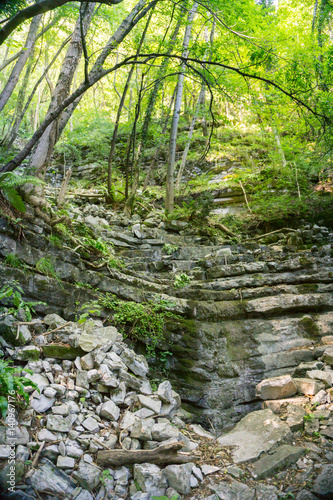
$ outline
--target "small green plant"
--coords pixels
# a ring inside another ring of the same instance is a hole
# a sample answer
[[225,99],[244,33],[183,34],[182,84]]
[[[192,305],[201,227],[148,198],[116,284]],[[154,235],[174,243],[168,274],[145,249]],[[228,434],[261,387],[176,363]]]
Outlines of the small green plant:
[[162,252],[168,255],[172,255],[174,253],[178,250],[178,246],[167,243],[163,246],[162,251]]
[[48,257],[42,257],[36,264],[36,270],[41,273],[45,275],[53,278],[59,281],[59,277],[57,275],[52,262],[50,258]]
[[152,496],[152,500],[178,500],[179,497],[175,496],[173,496],[170,498],[166,496]]
[[83,237],[81,240],[85,247],[94,253],[99,253],[103,255],[104,256],[109,256],[110,252],[111,251],[109,246],[104,241],[99,238],[95,239],[90,237]]
[[179,289],[183,288],[189,284],[190,284],[191,280],[185,273],[181,273],[180,275],[176,275],[175,278],[173,285],[174,287]]
[[76,281],[75,286],[79,288],[90,289],[92,289],[95,288],[91,285],[87,283],[81,282],[77,282]]
[[104,486],[105,484],[107,479],[111,479],[112,477],[109,469],[104,469],[102,473],[101,482]]
[[120,269],[124,267],[124,264],[122,260],[114,256],[111,256],[108,260],[108,264],[107,262],[108,267],[116,269]]
[[165,305],[160,302],[140,303],[122,301],[111,295],[102,295],[99,300],[99,304],[104,307],[113,311],[113,322],[119,328],[123,335],[131,340],[140,340],[146,342],[148,353],[151,357],[157,357],[156,348],[159,343],[164,341],[164,327],[166,318],[180,318],[170,311],[166,310]]
[[81,313],[77,320],[78,323],[81,324],[85,323],[90,316],[93,315],[99,315],[101,311],[100,305],[99,304],[97,300],[95,301],[87,302],[81,306],[80,311]]
[[8,266],[19,269],[23,269],[26,267],[24,263],[13,253],[10,253],[6,256],[5,261],[5,262]]
[[59,248],[63,247],[62,246],[62,242],[60,238],[56,235],[50,235],[48,238],[48,239],[50,242],[50,243]]
[[[12,315],[17,316],[20,310],[24,311],[27,321],[31,321],[32,317],[32,313],[36,313],[34,307],[37,305],[44,305],[45,303],[39,301],[37,302],[31,302],[23,300],[22,294],[24,293],[18,282],[14,280],[4,285],[0,290],[0,301],[4,300],[13,304],[13,307],[7,308],[7,313]],[[0,313],[3,313],[4,309],[3,307],[0,307]]]
[[314,414],[310,413],[306,415],[303,418],[305,422],[312,422],[314,420],[315,416]]
[[[29,402],[29,395],[25,390],[25,386],[31,386],[39,392],[37,385],[29,379],[18,374],[19,368],[10,365],[9,361],[0,360],[0,408],[3,418],[5,418],[7,414],[9,405],[14,403],[27,405]],[[25,371],[31,374],[33,373],[31,370],[25,369]]]
[[314,431],[313,434],[313,438],[317,439],[321,437],[320,433],[316,431]]

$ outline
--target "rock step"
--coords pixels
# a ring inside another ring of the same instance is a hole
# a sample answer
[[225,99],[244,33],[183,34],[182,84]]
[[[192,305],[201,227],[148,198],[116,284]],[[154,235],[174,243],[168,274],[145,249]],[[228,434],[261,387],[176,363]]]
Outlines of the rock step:
[[274,286],[284,284],[304,284],[304,290],[306,290],[306,284],[308,284],[309,292],[312,288],[315,292],[317,283],[325,283],[329,284],[333,282],[333,278],[332,271],[328,270],[323,271],[307,272],[299,271],[292,273],[259,273],[231,278],[218,279],[209,281],[195,282],[191,284],[191,288],[197,290],[206,290],[221,291],[242,288],[242,289],[266,286]]

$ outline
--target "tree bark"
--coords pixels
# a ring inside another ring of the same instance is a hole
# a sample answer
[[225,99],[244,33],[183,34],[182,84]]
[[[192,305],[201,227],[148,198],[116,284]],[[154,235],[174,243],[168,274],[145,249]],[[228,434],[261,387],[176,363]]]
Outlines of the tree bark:
[[[114,202],[112,191],[112,169],[113,159],[118,133],[119,124],[121,115],[124,105],[129,86],[132,78],[133,73],[135,69],[135,64],[130,69],[123,91],[120,102],[117,112],[117,115],[113,133],[110,152],[108,160],[108,196],[111,202]],[[152,9],[149,16],[137,49],[137,54],[139,54],[141,50],[151,19],[153,13],[153,9]]]
[[[174,111],[170,136],[169,155],[169,159],[167,168],[166,191],[166,201],[165,203],[167,212],[172,213],[174,209],[174,174],[176,150],[177,135],[181,109],[186,64],[183,62],[181,65],[181,71],[178,78],[177,89],[176,94]],[[199,4],[195,2],[192,8],[189,12],[188,16],[183,45],[183,57],[187,59],[189,52],[189,45],[191,37],[192,27],[193,21]]]
[[[69,95],[74,74],[81,57],[83,48],[82,45],[82,37],[81,28],[82,28],[84,37],[87,34],[95,7],[95,3],[92,2],[83,7],[85,12],[81,11],[74,30],[73,35],[61,68],[57,83],[52,94],[51,101],[47,114],[47,116],[55,110],[61,102],[63,102]],[[36,146],[30,161],[30,167],[34,169],[36,176],[44,180],[47,166],[57,140],[58,134],[58,120],[55,120],[47,129]],[[83,18],[81,27],[81,13]]]
[[33,50],[39,23],[40,25],[41,15],[39,15],[32,19],[26,41],[24,48],[21,52],[19,57],[0,96],[0,113],[7,103],[13,92],[16,86],[21,73],[27,61]]
[[99,451],[97,457],[97,464],[104,467],[115,466],[119,466],[140,463],[167,464],[182,464],[196,461],[197,457],[188,453],[183,453],[178,451],[185,445],[181,442],[174,442],[176,443],[163,444],[152,450],[121,450]]
[[[90,81],[92,80],[96,80],[101,72],[104,64],[107,58],[114,49],[118,47],[128,34],[149,11],[152,8],[156,5],[159,0],[152,0],[147,5],[147,0],[140,0],[125,19],[124,19],[115,32],[110,38],[90,71],[88,76]],[[83,97],[83,93],[65,110],[60,119],[59,124],[59,138],[73,113]]]
[[[144,145],[146,141],[149,126],[156,101],[160,87],[162,82],[162,78],[165,74],[167,67],[169,63],[169,58],[164,58],[161,64],[156,80],[152,89],[149,96],[144,121],[142,128],[141,135],[141,143]],[[177,40],[178,35],[182,21],[182,15],[180,15],[174,30],[171,36],[168,49],[167,54],[171,54]]]

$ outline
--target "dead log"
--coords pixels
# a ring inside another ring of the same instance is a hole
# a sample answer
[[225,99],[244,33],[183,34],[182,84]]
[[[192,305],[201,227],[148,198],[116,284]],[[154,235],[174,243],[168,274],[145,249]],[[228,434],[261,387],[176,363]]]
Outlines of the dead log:
[[151,450],[122,450],[118,449],[109,451],[107,450],[99,451],[97,455],[97,464],[104,467],[115,466],[119,466],[140,463],[167,464],[179,464],[197,461],[197,457],[188,453],[179,452],[180,449],[184,447],[184,442],[173,442],[175,443],[163,444],[156,448]]

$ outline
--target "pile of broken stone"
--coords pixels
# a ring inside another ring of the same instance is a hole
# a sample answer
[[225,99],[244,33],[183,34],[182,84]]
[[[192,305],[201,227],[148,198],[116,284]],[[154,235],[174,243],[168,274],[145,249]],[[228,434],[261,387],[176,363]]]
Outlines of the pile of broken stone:
[[[170,382],[164,380],[154,392],[147,377],[149,368],[145,357],[137,354],[124,343],[122,336],[114,327],[104,327],[100,320],[90,320],[83,324],[67,322],[56,314],[48,314],[41,323],[34,323],[34,328],[39,334],[33,339],[35,343],[27,346],[11,346],[8,341],[23,343],[32,341],[25,325],[21,325],[19,335],[13,318],[1,320],[2,347],[13,358],[22,361],[28,355],[34,358],[20,368],[22,374],[37,385],[38,390],[31,386],[26,388],[30,395],[29,407],[17,415],[15,437],[8,435],[8,427],[0,425],[0,458],[5,464],[11,452],[10,442],[16,444],[16,473],[17,489],[21,499],[52,498],[68,498],[72,500],[113,499],[130,498],[134,500],[144,500],[167,494],[171,499],[187,494],[202,481],[204,476],[216,470],[208,465],[197,466],[192,462],[169,465],[163,468],[151,463],[136,463],[132,469],[126,466],[101,468],[96,465],[96,458],[99,450],[152,450],[169,443],[182,442],[181,452],[191,454],[199,445],[181,432],[189,415],[181,406],[180,396],[172,389]],[[8,464],[0,472],[0,485],[5,491],[8,486]],[[41,451],[37,464],[27,472],[25,465],[37,455]]]
[[[181,399],[166,380],[153,390],[147,376],[149,370],[146,358],[131,351],[115,327],[104,327],[100,320],[89,320],[83,324],[67,322],[55,314],[50,314],[32,326],[36,334],[33,340],[28,326],[21,324],[18,334],[14,318],[6,317],[0,321],[2,350],[21,363],[21,373],[38,385],[39,392],[31,386],[29,407],[18,414],[15,432],[17,497],[22,500],[65,498],[72,500],[91,500],[114,499],[149,500],[156,497],[204,499],[209,500],[276,500],[290,493],[298,500],[333,498],[333,389],[333,337],[322,338],[323,344],[315,349],[315,361],[301,364],[292,373],[264,380],[256,387],[257,397],[263,401],[263,409],[248,414],[228,433],[218,438],[198,426],[189,426],[185,423],[190,416],[181,406]],[[182,451],[190,455],[188,463],[162,466],[147,462],[116,466],[101,466],[97,457],[102,450],[156,450],[159,446],[182,441]],[[201,439],[209,439],[220,450],[225,448],[231,452],[224,462],[216,455],[216,466],[193,460]],[[0,425],[0,469],[0,486],[6,490],[11,449],[6,435],[9,428]],[[294,480],[293,484],[287,485],[290,471]]]

